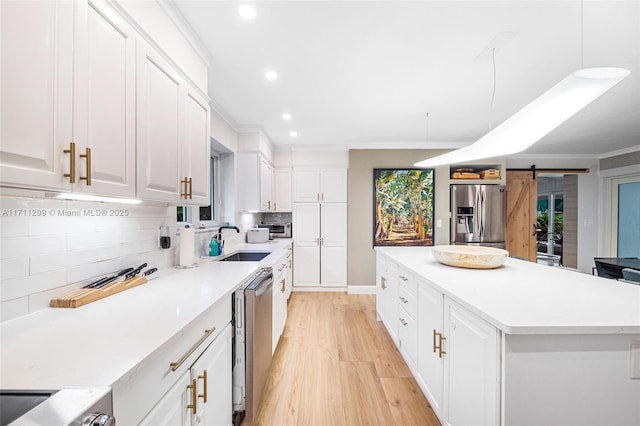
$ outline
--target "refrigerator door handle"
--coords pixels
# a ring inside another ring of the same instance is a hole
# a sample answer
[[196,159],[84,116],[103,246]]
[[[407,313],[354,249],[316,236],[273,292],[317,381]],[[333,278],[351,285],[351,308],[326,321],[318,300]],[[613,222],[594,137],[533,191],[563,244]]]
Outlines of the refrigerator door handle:
[[486,209],[486,189],[483,187],[481,191],[481,211],[482,217],[480,227],[480,241],[484,241],[484,237],[486,225],[486,218],[487,214]]

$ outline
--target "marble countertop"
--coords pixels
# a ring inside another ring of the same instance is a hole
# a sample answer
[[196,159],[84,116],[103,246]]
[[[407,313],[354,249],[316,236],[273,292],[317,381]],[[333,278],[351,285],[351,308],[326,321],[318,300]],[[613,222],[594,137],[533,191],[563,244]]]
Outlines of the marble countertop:
[[158,277],[142,285],[75,309],[46,309],[0,324],[0,389],[58,389],[72,387],[109,387],[215,303],[238,288],[259,269],[273,265],[284,255],[291,240],[280,240],[272,243],[239,245],[228,249],[226,255],[239,250],[271,251],[261,262],[222,262],[202,258],[198,267],[190,269],[170,269],[158,271]]
[[500,268],[487,270],[465,269],[442,265],[435,260],[429,247],[377,247],[376,251],[393,260],[429,282],[440,291],[498,328],[508,334],[591,334],[640,333],[640,286],[572,271],[510,258]]

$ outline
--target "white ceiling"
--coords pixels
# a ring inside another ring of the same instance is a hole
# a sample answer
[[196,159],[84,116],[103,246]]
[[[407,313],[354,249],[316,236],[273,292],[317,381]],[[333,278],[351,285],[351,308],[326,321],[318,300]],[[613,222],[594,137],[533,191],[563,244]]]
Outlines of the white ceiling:
[[[214,102],[239,129],[262,128],[276,148],[284,149],[290,145],[330,145],[354,147],[459,147],[473,142],[489,131],[490,121],[494,127],[573,71],[583,67],[612,66],[630,69],[631,75],[528,150],[526,154],[564,154],[596,156],[640,145],[640,1],[584,1],[571,1],[251,1],[258,14],[253,21],[242,20],[237,11],[240,1],[178,1],[174,4],[210,54],[209,93]],[[500,32],[518,33],[507,45],[495,51],[496,85],[492,113],[493,66],[487,46]],[[274,83],[264,79],[266,69],[276,70],[280,76]],[[288,123],[280,117],[286,111],[294,116]],[[298,138],[291,139],[289,131],[298,131]]]

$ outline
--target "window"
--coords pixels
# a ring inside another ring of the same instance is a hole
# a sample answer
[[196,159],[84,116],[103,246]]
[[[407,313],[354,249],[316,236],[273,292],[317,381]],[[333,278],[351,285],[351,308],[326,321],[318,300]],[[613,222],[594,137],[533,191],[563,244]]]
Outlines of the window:
[[219,178],[220,174],[219,167],[219,156],[217,152],[212,151],[210,162],[210,200],[211,204],[208,206],[177,206],[177,223],[188,223],[212,226],[217,224],[219,219],[217,206],[219,206]]

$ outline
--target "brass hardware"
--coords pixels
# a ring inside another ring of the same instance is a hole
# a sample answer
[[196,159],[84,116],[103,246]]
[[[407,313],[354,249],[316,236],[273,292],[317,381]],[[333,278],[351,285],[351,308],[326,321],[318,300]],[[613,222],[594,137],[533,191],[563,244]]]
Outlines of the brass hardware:
[[187,389],[191,389],[192,399],[193,403],[187,405],[187,409],[191,408],[194,415],[197,413],[197,380],[193,378],[192,383],[192,384],[187,386]]
[[433,351],[435,354],[437,347],[436,340],[436,336],[440,333],[438,333],[437,334],[435,329],[433,329]]
[[267,203],[267,210],[270,210],[271,208],[271,203],[270,199]]
[[440,344],[438,350],[439,348],[439,358],[442,358],[443,355],[447,353],[443,350],[443,341],[447,339],[441,334],[440,335]]
[[400,296],[399,299],[405,304],[409,302],[404,298],[405,297]]
[[216,326],[211,329],[204,331],[204,335],[194,344],[190,350],[186,353],[176,362],[170,362],[171,371],[176,371],[186,360],[198,347],[201,344],[216,330]]
[[181,197],[186,199],[188,196],[188,189],[187,191],[188,180],[186,176],[184,179],[180,181],[184,188],[180,195],[181,195]]
[[75,183],[75,153],[76,151],[74,142],[70,142],[69,147],[69,149],[62,150],[65,154],[66,153],[70,154],[70,173],[66,174],[64,174],[64,177],[69,177],[70,181],[70,183]]
[[284,294],[285,290],[285,279],[284,279],[282,280],[281,281],[281,292],[283,292]]
[[403,318],[399,318],[400,322],[405,326],[409,325],[408,324]]
[[386,279],[385,277],[381,277],[381,287],[384,291],[387,288],[386,283]]
[[80,157],[86,159],[86,176],[81,176],[80,179],[86,181],[86,186],[91,186],[91,169],[92,165],[91,154],[91,148],[86,147],[88,148],[85,149],[85,154],[80,154]]
[[189,187],[188,196],[189,199],[192,199],[192,178],[188,178],[188,183]]
[[317,193],[317,201],[320,201],[320,195],[321,194]]
[[203,402],[207,404],[207,370],[204,370],[202,375],[198,375],[198,379],[203,379],[203,392],[202,394],[198,394],[198,397],[203,398]]
[[323,201],[324,199],[324,193],[321,193],[320,196],[320,200]]
[[402,275],[401,275],[398,277],[404,281],[407,281],[408,279],[408,278]]
[[276,211],[277,211],[276,202],[274,202],[273,206],[273,210]]
[[278,270],[278,272],[281,272],[286,266],[283,264]]

